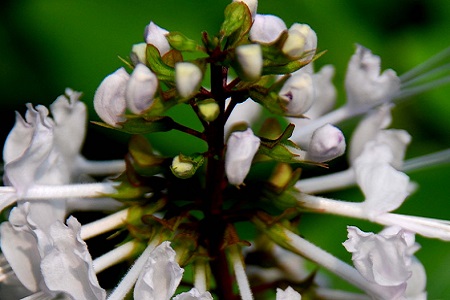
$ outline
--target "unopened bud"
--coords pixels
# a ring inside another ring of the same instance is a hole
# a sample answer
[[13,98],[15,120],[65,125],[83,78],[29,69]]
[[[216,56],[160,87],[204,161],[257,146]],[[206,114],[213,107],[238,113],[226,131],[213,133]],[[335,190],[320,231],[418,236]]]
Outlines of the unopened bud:
[[132,46],[132,50],[130,56],[130,57],[134,65],[138,65],[140,63],[146,64],[146,50],[147,44],[145,43],[137,43],[139,44],[135,44]]
[[209,122],[211,122],[215,120],[218,116],[220,112],[220,109],[218,104],[213,99],[209,99],[198,103],[198,105],[199,113],[203,120]]
[[249,127],[246,131],[234,132],[229,137],[227,144],[227,149],[225,157],[225,170],[229,183],[238,186],[242,184],[250,169],[252,161],[259,148],[260,143],[260,139],[254,135],[252,130]]
[[254,42],[270,43],[275,41],[279,37],[283,31],[288,30],[283,20],[277,16],[271,15],[267,15],[257,14],[255,17],[254,22],[251,28],[250,33],[250,40]]
[[[299,57],[305,54],[308,59],[312,59],[315,53],[315,50],[317,46],[317,36],[315,32],[309,25],[305,24],[294,23],[289,29],[288,34],[288,38],[286,42],[283,47],[283,51],[290,56],[295,57]],[[292,42],[288,46],[288,42],[291,38],[292,34]],[[289,52],[285,52],[285,47],[289,48]],[[298,41],[297,46],[294,42]]]
[[135,68],[128,82],[126,90],[126,96],[128,108],[135,114],[139,114],[148,108],[152,104],[154,96],[158,86],[158,80],[155,74],[147,67],[143,64],[139,63]]
[[203,76],[202,72],[198,66],[192,63],[186,62],[180,62],[175,65],[175,76],[176,86],[179,93],[182,98],[187,98],[194,94],[198,89],[201,82]]
[[314,96],[313,82],[311,75],[305,73],[301,73],[293,76],[288,79],[283,86],[278,95],[285,101],[285,111],[287,116],[300,116],[307,111],[311,106],[313,102]]
[[246,81],[254,81],[260,78],[262,70],[263,64],[262,50],[260,44],[250,44],[248,45],[242,45],[236,48],[236,52],[237,60],[239,65],[238,72],[242,79]]
[[126,107],[126,103],[125,92],[128,81],[130,77],[123,67],[116,71],[105,78],[100,85],[97,90],[94,97],[94,109],[103,121],[111,126],[118,127],[118,123],[125,121],[124,114]]
[[175,156],[172,162],[171,169],[174,175],[179,178],[186,179],[192,177],[195,172],[194,164],[188,160],[180,160],[180,156],[178,155],[176,156]]
[[166,30],[158,26],[154,23],[150,21],[150,24],[146,26],[144,34],[144,37],[147,44],[150,44],[156,47],[159,51],[161,56],[162,56],[167,53],[170,49],[170,45],[167,39],[166,40],[166,36],[169,32]]
[[306,159],[316,162],[324,162],[329,161],[335,158],[341,156],[345,152],[346,146],[345,139],[342,132],[336,127],[330,124],[327,124],[315,130],[310,141],[309,148],[307,152]]

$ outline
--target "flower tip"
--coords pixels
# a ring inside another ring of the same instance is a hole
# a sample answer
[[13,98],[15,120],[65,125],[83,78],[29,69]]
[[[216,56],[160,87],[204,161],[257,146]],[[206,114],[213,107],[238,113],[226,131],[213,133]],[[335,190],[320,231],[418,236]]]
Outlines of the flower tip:
[[306,159],[317,162],[324,162],[329,161],[344,154],[346,148],[346,144],[344,136],[342,132],[336,127],[330,124],[327,124],[314,131],[312,136],[307,154]]

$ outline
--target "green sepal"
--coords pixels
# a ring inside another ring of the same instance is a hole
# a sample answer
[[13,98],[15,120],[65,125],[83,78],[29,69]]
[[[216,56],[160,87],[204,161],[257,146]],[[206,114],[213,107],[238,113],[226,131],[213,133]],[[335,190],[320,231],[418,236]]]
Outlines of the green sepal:
[[264,86],[254,85],[249,88],[248,92],[250,98],[264,106],[268,110],[273,114],[285,116],[286,112],[286,101],[277,95],[279,94],[273,91],[268,88],[262,87]]
[[167,116],[153,117],[149,117],[132,115],[130,116],[126,116],[127,120],[118,124],[121,127],[114,127],[108,124],[101,122],[91,122],[100,126],[132,134],[144,134],[156,132],[164,132],[169,131],[175,128],[175,123],[172,118]]
[[175,71],[174,67],[170,66],[164,62],[160,54],[158,49],[154,46],[150,44],[148,44],[146,49],[148,66],[156,75],[159,80],[171,82],[175,82]]
[[133,135],[130,140],[128,148],[129,152],[127,155],[128,162],[136,173],[142,176],[152,176],[162,172],[164,169],[164,165],[167,160],[167,158],[155,155],[150,144],[146,138],[140,135]]
[[171,47],[179,51],[200,51],[204,52],[206,50],[201,46],[195,41],[186,37],[186,36],[179,32],[170,32],[166,37]]
[[252,18],[251,14],[247,5],[242,2],[233,2],[225,8],[225,19],[221,26],[220,35],[220,41],[226,41],[226,45],[225,48],[233,47],[240,43],[248,33],[252,25]]

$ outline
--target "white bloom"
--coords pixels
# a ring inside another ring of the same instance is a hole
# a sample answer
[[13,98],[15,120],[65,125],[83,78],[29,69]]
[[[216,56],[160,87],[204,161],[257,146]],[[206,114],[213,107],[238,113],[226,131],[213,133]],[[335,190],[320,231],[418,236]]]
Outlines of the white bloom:
[[147,67],[143,64],[139,63],[135,68],[132,73],[130,78],[127,83],[126,92],[127,107],[135,114],[139,114],[146,110],[153,103],[153,99],[158,87],[158,80],[155,74]]
[[151,254],[139,276],[134,291],[134,299],[159,300],[167,300],[171,298],[175,292],[181,280],[184,271],[175,260],[176,253],[170,246],[170,242],[164,242],[154,249]]
[[246,4],[249,9],[250,12],[252,16],[252,19],[254,19],[256,15],[258,3],[258,0],[233,0],[233,2],[242,2]]
[[388,146],[371,142],[366,145],[362,154],[356,159],[353,167],[355,171],[356,179],[358,184],[365,196],[364,209],[369,216],[373,216],[394,210],[400,206],[409,194],[409,178],[408,176],[392,167],[391,163],[393,159],[392,153]]
[[301,300],[301,295],[297,292],[291,287],[289,286],[283,291],[282,289],[278,288],[277,287],[276,300]]
[[307,153],[306,159],[317,162],[324,162],[329,161],[335,158],[341,156],[345,152],[346,146],[345,139],[342,132],[336,127],[330,124],[327,124],[315,130],[312,136]]
[[[231,113],[225,124],[224,133],[225,131],[225,137],[227,137],[234,126],[238,124],[252,124],[259,118],[262,111],[263,110],[261,105],[251,100],[246,101],[238,104],[234,110]],[[226,106],[228,107],[230,98],[226,100]]]
[[260,143],[260,139],[254,135],[252,130],[249,127],[246,131],[234,132],[229,137],[227,144],[227,149],[225,157],[225,170],[229,183],[237,186],[242,184],[250,169],[253,158],[258,150]]
[[92,261],[85,243],[80,239],[80,230],[81,226],[76,219],[72,217],[67,220],[67,226],[56,220],[49,228],[38,227],[39,221],[34,219],[30,213],[31,203],[27,203],[13,209],[8,222],[2,223],[0,227],[2,251],[21,283],[31,292],[41,292],[53,297],[61,293],[69,295],[74,299],[105,299],[106,293],[98,284],[92,265]]
[[161,56],[162,56],[167,53],[170,49],[170,45],[166,37],[166,36],[169,32],[166,30],[158,26],[155,23],[151,22],[146,26],[144,34],[144,38],[147,44],[150,44],[156,47],[159,51]]
[[181,97],[186,98],[192,96],[192,94],[196,92],[201,82],[203,76],[202,72],[198,66],[192,63],[186,62],[180,62],[175,65],[175,80],[177,89]]
[[[405,231],[397,227],[390,227],[377,234],[363,232],[356,227],[348,226],[348,240],[343,244],[347,251],[351,252],[354,265],[364,278],[371,282],[383,287],[390,288],[395,292],[391,299],[403,299],[408,280],[412,277],[413,254],[419,247],[414,240],[414,234]],[[423,280],[423,274],[419,274],[420,280]],[[423,287],[421,282],[420,287]]]
[[243,77],[244,80],[250,81],[254,81],[260,78],[262,70],[263,64],[262,50],[260,44],[250,44],[246,45],[237,46],[236,50],[237,60],[240,66],[240,73]]
[[118,127],[120,122],[125,121],[124,115],[126,107],[126,103],[125,92],[129,78],[130,77],[123,67],[106,77],[102,82],[96,91],[94,98],[94,109],[103,121],[111,126]]
[[337,94],[336,89],[332,82],[332,78],[334,77],[335,71],[334,67],[331,65],[326,65],[321,68],[319,72],[313,74],[314,101],[311,107],[306,114],[307,117],[313,119],[317,118],[330,111],[333,107],[335,103]]
[[373,55],[370,50],[358,45],[357,46],[356,52],[352,57],[349,62],[345,80],[345,84],[347,95],[347,103],[351,108],[366,107],[370,107],[390,101],[399,91],[400,87],[400,80],[394,71],[389,69],[380,74],[380,57]]
[[272,15],[268,15],[256,14],[253,24],[250,31],[250,40],[255,42],[270,43],[276,40],[281,34],[284,30],[288,30],[283,20],[276,16]]
[[284,84],[279,93],[279,96],[285,101],[286,115],[289,116],[300,116],[304,113],[309,110],[309,109],[313,103],[314,97],[314,92],[313,83],[311,75],[305,73],[301,73],[290,77]]

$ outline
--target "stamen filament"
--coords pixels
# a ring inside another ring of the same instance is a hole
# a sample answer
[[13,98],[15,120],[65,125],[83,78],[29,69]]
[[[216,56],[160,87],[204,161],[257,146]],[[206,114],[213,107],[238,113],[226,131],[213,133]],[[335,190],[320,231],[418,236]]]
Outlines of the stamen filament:
[[125,209],[120,211],[103,218],[82,226],[80,235],[83,240],[86,240],[93,237],[104,233],[117,228],[124,224],[127,218],[130,209]]
[[119,263],[123,261],[132,255],[136,248],[138,242],[130,241],[112,250],[93,260],[93,267],[96,274],[97,274],[110,267]]
[[230,259],[232,263],[234,271],[242,300],[253,300],[253,295],[251,291],[249,282],[247,277],[239,248],[236,244],[230,247]]
[[88,160],[80,156],[77,160],[76,166],[80,173],[85,174],[101,176],[104,175],[117,174],[123,172],[125,169],[125,164],[124,160],[97,161]]

